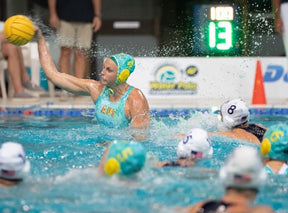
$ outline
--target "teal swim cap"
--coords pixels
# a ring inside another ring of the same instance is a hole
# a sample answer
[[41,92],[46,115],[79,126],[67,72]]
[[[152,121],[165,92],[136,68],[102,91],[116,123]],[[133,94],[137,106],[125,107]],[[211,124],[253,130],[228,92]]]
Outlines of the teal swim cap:
[[126,82],[131,73],[134,71],[135,67],[135,62],[134,58],[130,55],[123,53],[118,53],[120,54],[116,54],[109,57],[118,67],[117,79],[116,80],[115,84],[117,85],[121,83]]
[[128,175],[132,174],[141,170],[145,163],[146,157],[146,153],[142,144],[135,142],[117,142],[110,145],[106,160],[104,167],[105,174],[109,176],[114,175],[112,174]]
[[261,154],[266,157],[268,158],[272,158],[276,160],[282,160],[287,161],[288,159],[288,126],[286,125],[272,125],[272,126],[268,128],[264,135],[261,145]]

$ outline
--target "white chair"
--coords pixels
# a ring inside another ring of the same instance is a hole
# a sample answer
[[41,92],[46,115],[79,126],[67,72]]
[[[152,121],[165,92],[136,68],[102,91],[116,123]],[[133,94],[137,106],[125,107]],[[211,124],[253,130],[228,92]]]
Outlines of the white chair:
[[[30,67],[31,69],[31,82],[37,84],[35,85],[40,85],[40,70],[41,66],[40,66],[38,50],[38,46],[37,42],[30,42],[28,43],[22,47],[22,51],[26,67]],[[55,97],[55,92],[54,85],[52,82],[48,81],[48,88],[50,97]],[[27,56],[28,54],[28,57],[25,58],[25,54]],[[49,47],[49,45],[47,42],[47,46]],[[26,62],[25,60],[26,58]]]
[[[38,46],[36,42],[29,42],[29,43],[23,46],[22,45],[22,50],[25,66],[26,67],[30,67],[31,71],[31,81],[37,85],[41,84],[40,83],[40,65],[38,51]],[[6,91],[5,78],[5,71],[7,68],[7,61],[3,58],[1,54],[0,55],[0,82],[1,86],[2,96],[3,99],[7,99]],[[50,97],[55,97],[55,93],[54,86],[50,81],[48,81],[48,85],[49,93]],[[14,90],[13,87],[12,82],[9,82],[8,97],[13,97]],[[4,28],[4,22],[0,20],[0,32],[2,32]]]
[[5,82],[5,68],[7,67],[7,63],[5,59],[4,58],[0,58],[0,79],[1,89],[2,97],[3,99],[7,99],[7,94]]
[[[6,91],[5,78],[5,67],[7,67],[7,63],[5,59],[3,58],[1,52],[0,55],[0,80],[2,96],[3,99],[7,99]],[[4,27],[4,22],[2,21],[0,21],[0,32],[2,32]]]
[[[30,67],[31,71],[31,82],[36,84],[39,85],[40,83],[40,65],[38,51],[38,46],[36,42],[29,42],[29,43],[23,46],[22,45],[22,50],[24,61],[25,67]],[[5,69],[7,69],[7,61],[4,59],[0,59],[0,81],[2,94],[2,98],[5,99],[7,98],[6,92],[5,79]],[[49,96],[51,97],[55,97],[55,91],[54,86],[49,80],[48,82]],[[13,87],[12,82],[9,82],[8,97],[13,97],[14,91]]]

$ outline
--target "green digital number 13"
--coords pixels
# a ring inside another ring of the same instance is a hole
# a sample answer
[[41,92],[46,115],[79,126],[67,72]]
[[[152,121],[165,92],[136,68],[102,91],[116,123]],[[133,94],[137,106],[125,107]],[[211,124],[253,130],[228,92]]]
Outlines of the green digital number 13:
[[221,21],[217,22],[210,22],[209,25],[209,47],[212,49],[217,48],[215,49],[222,50],[227,50],[231,48],[232,46],[232,26],[231,22],[225,21]]

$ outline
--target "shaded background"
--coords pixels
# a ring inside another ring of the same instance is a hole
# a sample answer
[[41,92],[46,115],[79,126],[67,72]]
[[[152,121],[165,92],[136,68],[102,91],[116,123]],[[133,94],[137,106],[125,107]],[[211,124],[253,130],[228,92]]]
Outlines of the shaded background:
[[[193,13],[193,9],[195,5],[208,4],[231,4],[240,8],[236,15],[239,25],[239,50],[231,56],[284,56],[285,54],[283,42],[281,36],[274,32],[274,23],[272,9],[271,0],[232,0],[226,1],[212,0],[208,1],[192,0],[136,0],[132,1],[124,0],[102,0],[102,29],[94,36],[91,54],[91,66],[90,77],[97,80],[97,70],[101,69],[103,58],[115,53],[122,52],[126,52],[136,57],[155,56],[181,57],[200,56],[213,56],[213,54],[202,53],[195,49],[196,44],[201,38],[196,35],[197,30],[194,25],[196,19],[201,18],[200,15]],[[42,21],[44,24],[48,25],[48,9],[46,0],[0,0],[0,17],[2,21],[8,17],[15,14],[25,14]],[[139,28],[128,28],[116,29],[113,25],[118,21],[124,21],[130,23],[138,23]],[[59,52],[57,44],[51,43],[50,48],[56,61],[58,61],[58,56]],[[48,32],[51,37],[50,41],[55,41],[55,34]],[[224,52],[221,56],[225,56]]]

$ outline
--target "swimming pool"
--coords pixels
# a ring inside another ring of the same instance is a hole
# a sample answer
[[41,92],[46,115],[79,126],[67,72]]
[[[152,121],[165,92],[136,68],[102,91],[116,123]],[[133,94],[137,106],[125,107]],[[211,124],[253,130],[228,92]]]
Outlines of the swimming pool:
[[[128,179],[115,177],[110,178],[100,177],[97,172],[97,167],[105,147],[102,141],[130,137],[126,132],[100,128],[93,121],[93,109],[7,109],[1,110],[0,133],[1,137],[0,143],[7,141],[14,141],[22,143],[25,149],[27,156],[31,163],[31,173],[20,186],[9,188],[1,188],[0,199],[0,212],[177,212],[176,207],[189,205],[204,199],[221,197],[224,192],[217,178],[217,173],[212,172],[208,173],[200,172],[198,167],[209,167],[218,170],[232,149],[246,142],[227,139],[221,136],[213,136],[212,141],[214,149],[213,158],[199,162],[196,168],[151,168],[150,164],[157,159],[162,160],[172,160],[176,158],[176,149],[179,139],[173,139],[174,135],[185,132],[194,127],[202,127],[210,131],[221,129],[220,123],[217,117],[217,111],[212,111],[208,109],[152,110],[151,134],[147,141],[143,143],[150,157],[144,169],[138,174]],[[288,177],[282,176],[271,176],[261,190],[254,204],[269,204],[278,212],[288,212]],[[259,122],[268,127],[273,124],[282,123],[287,123],[288,110],[284,109],[250,109],[251,115],[251,122]]]

